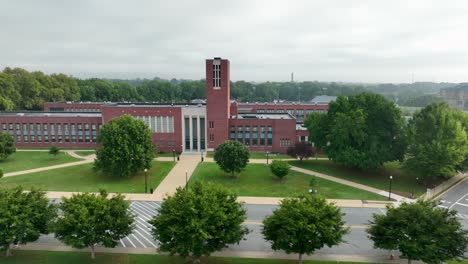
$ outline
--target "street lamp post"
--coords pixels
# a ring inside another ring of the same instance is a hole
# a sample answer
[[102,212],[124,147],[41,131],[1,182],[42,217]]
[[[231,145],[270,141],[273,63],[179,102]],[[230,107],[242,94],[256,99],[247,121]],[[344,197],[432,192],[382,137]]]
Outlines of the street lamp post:
[[411,195],[414,200],[415,196],[415,189],[419,179],[420,178],[416,177],[415,180],[413,187],[412,194],[413,195]]
[[175,163],[175,149],[173,149],[173,160]]
[[391,196],[392,182],[393,178],[390,174],[389,181],[389,193],[388,200],[391,200]]
[[145,193],[147,193],[147,168],[144,169],[145,175]]
[[267,151],[266,154],[266,163],[268,166],[269,162],[269,151]]
[[185,189],[188,190],[188,173],[186,170],[185,172],[186,184]]
[[205,161],[204,160],[203,155],[203,151],[201,151],[201,162]]

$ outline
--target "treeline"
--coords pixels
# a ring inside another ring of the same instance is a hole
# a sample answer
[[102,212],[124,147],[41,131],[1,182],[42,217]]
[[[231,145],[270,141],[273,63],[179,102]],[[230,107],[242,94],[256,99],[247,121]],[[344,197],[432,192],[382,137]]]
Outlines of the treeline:
[[[47,75],[39,71],[29,72],[20,68],[5,68],[0,74],[0,110],[40,110],[45,102],[56,101],[125,101],[148,102],[163,102],[186,103],[193,99],[206,99],[205,80],[163,80],[158,78],[125,80],[115,79],[109,80],[96,78],[83,80],[74,78],[63,74],[55,74]],[[271,102],[276,99],[297,102],[297,101],[306,102],[318,95],[354,95],[366,91],[370,91],[382,94],[387,98],[401,105],[412,106],[423,106],[439,100],[435,97],[427,94],[433,94],[441,88],[451,87],[456,84],[440,83],[388,84],[371,84],[327,83],[314,81],[296,82],[273,82],[255,83],[243,81],[231,82],[231,98],[243,102]]]

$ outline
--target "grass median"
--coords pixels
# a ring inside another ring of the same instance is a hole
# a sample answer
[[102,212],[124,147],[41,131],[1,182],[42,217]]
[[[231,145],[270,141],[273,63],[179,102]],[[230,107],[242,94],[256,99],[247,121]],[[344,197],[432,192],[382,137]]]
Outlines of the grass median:
[[[93,163],[74,166],[22,175],[0,178],[0,185],[6,187],[14,187],[20,185],[27,189],[34,187],[49,191],[66,191],[89,192],[95,192],[102,188],[109,192],[132,193],[144,193],[145,181],[145,173],[141,172],[134,176],[130,177],[119,177],[107,176],[93,170]],[[148,178],[148,192],[150,187],[155,189],[171,170],[175,164],[174,162],[157,161],[153,161],[151,169],[147,172]]]
[[45,151],[17,151],[11,155],[5,160],[0,162],[0,167],[4,173],[7,173],[44,167],[67,163],[72,162],[79,161],[82,159],[75,158],[68,155],[64,153],[60,153],[55,157],[52,155]]
[[302,163],[298,161],[288,161],[291,165],[302,168],[318,172],[339,178],[370,186],[383,190],[389,190],[389,176],[393,175],[392,186],[392,192],[408,197],[410,197],[413,191],[414,191],[416,195],[421,195],[426,191],[426,187],[416,181],[416,175],[413,175],[402,170],[401,166],[399,162],[386,162],[382,168],[372,171],[361,171],[357,169],[349,168],[334,163],[328,160],[304,160]]
[[316,188],[318,193],[326,198],[343,199],[385,200],[385,197],[369,192],[351,187],[331,181],[294,171],[292,171],[281,181],[276,178],[270,171],[269,167],[264,164],[249,164],[243,172],[234,177],[222,171],[216,163],[208,162],[199,164],[191,177],[190,182],[198,181],[205,182],[212,182],[223,185],[229,189],[234,191],[240,196],[271,197],[291,197],[300,194],[308,193],[310,180],[316,178]]

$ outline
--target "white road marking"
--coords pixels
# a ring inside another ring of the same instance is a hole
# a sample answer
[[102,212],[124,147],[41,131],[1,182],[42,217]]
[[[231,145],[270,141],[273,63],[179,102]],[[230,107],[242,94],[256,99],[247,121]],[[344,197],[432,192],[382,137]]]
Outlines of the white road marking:
[[468,205],[466,204],[460,203],[456,203],[456,205],[460,205],[468,207]]
[[445,203],[447,201],[443,200],[440,200],[440,202]]
[[438,205],[438,207],[445,208],[449,208],[449,207],[441,205]]
[[126,238],[134,248],[136,248],[135,244],[130,240],[128,236]]
[[132,234],[133,237],[142,245],[143,245],[144,248],[147,248],[147,246],[138,239],[135,235],[136,234]]
[[456,204],[467,196],[468,196],[468,193],[467,193],[464,195],[449,207],[449,209],[450,209]]
[[122,240],[121,238],[120,241],[120,242],[125,249],[126,247],[126,246]]
[[137,217],[139,217],[143,218],[147,220],[150,220],[152,217],[145,214],[139,211],[134,209],[134,211],[137,215]]
[[137,233],[144,239],[148,242],[154,247],[157,248],[157,246],[143,235],[139,232],[137,230],[133,230]]
[[379,208],[379,209],[382,214],[386,214],[386,211],[381,208]]
[[139,208],[150,215],[153,216],[155,215],[155,212],[149,210],[142,206],[138,205],[135,204],[135,207]]
[[138,228],[150,236],[152,236],[152,234],[145,230],[149,230],[149,228],[144,226],[142,227],[137,224],[136,227]]

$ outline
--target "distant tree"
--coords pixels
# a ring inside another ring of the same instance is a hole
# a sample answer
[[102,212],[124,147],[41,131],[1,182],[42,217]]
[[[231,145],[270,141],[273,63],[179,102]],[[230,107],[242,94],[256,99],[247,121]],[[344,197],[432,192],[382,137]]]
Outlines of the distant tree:
[[389,206],[385,215],[378,214],[374,214],[373,218],[367,231],[371,240],[374,242],[374,247],[389,250],[398,250],[407,258],[409,264],[413,260],[420,260],[426,263],[443,263],[453,259],[462,259],[468,247],[468,230],[465,229],[456,216],[457,212],[446,208],[438,207],[435,202],[418,200],[416,203],[404,203],[396,208]]
[[55,159],[56,157],[60,152],[60,148],[54,145],[50,147],[49,150],[49,154],[54,156]]
[[280,160],[273,160],[273,161],[270,166],[270,168],[271,172],[281,180],[290,173],[290,166],[288,163],[288,162]]
[[91,258],[95,259],[95,244],[101,244],[107,247],[115,247],[119,240],[130,234],[133,229],[134,216],[129,210],[129,203],[123,199],[125,197],[119,194],[108,199],[108,194],[104,191],[100,191],[100,194],[91,194],[87,193],[79,194],[75,194],[70,198],[62,198],[63,202],[59,207],[63,212],[63,216],[56,221],[55,228],[55,237],[66,244],[76,248],[82,248],[89,247],[91,251]]
[[15,152],[16,152],[16,149],[14,140],[13,136],[8,133],[4,133],[0,132],[0,161],[4,160],[9,156]]
[[332,161],[346,166],[358,168],[362,170],[367,170],[379,168],[387,161],[403,160],[406,149],[406,139],[404,131],[405,124],[400,111],[393,102],[389,101],[380,95],[369,93],[360,93],[362,94],[345,97],[339,96],[337,100],[329,104],[329,109],[325,117],[316,118],[319,121],[314,123],[312,117],[307,123],[312,141],[317,142],[319,147],[323,147],[326,142],[326,151],[328,156]]
[[157,209],[158,213],[149,223],[153,226],[152,233],[155,240],[159,241],[161,251],[168,252],[172,255],[177,254],[183,257],[189,257],[194,261],[198,261],[199,257],[204,255],[208,256],[212,253],[220,250],[231,244],[239,243],[248,232],[247,228],[242,225],[246,218],[246,211],[239,202],[236,201],[236,194],[227,190],[220,186],[195,182],[190,189],[186,189],[178,188],[175,194],[164,199],[159,209]]
[[124,115],[111,120],[101,128],[98,143],[102,144],[101,148],[97,149],[96,154],[95,166],[98,170],[102,170],[106,174],[117,176],[128,176],[133,175],[137,172],[151,167],[151,162],[155,156],[156,151],[151,138],[151,132],[147,125],[142,121],[134,118],[128,115]]
[[460,118],[465,114],[449,108],[446,103],[436,103],[428,106],[415,114],[412,120],[410,120],[408,127],[409,142],[410,142],[404,167],[409,170],[417,173],[427,178],[447,177],[455,175],[457,167],[463,163],[468,152],[467,134],[463,122]]
[[340,209],[332,204],[328,204],[326,200],[318,196],[307,195],[296,198],[282,200],[278,209],[274,210],[272,215],[266,217],[263,221],[262,233],[265,239],[270,242],[273,250],[283,250],[287,253],[297,253],[299,262],[302,263],[302,258],[303,254],[311,254],[326,245],[330,247],[338,244],[343,241],[343,236],[348,233],[348,228],[344,227],[343,214]]
[[297,159],[298,157],[301,162],[302,162],[303,159],[306,159],[310,157],[313,153],[313,149],[311,145],[309,143],[305,142],[296,142],[294,146],[290,146],[287,150],[287,155]]
[[50,230],[51,221],[56,217],[56,209],[51,205],[46,197],[44,192],[34,189],[26,193],[21,187],[11,189],[0,189],[0,249],[5,250],[7,256],[11,256],[11,245],[24,244],[35,241],[39,238],[41,234],[48,234]]
[[238,141],[226,141],[218,146],[215,150],[214,157],[215,162],[217,163],[222,170],[233,175],[242,171],[247,165],[249,161],[250,154],[248,149]]

